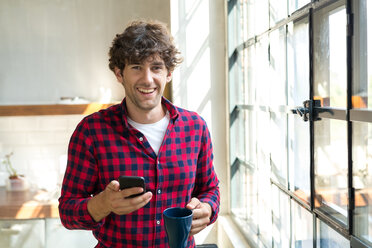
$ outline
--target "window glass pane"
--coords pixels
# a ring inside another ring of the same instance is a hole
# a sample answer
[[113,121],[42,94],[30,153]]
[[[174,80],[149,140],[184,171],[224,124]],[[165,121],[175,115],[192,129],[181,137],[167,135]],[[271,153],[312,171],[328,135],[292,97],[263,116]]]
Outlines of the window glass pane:
[[272,195],[273,199],[272,204],[272,213],[273,225],[272,229],[273,239],[273,247],[277,248],[286,247],[290,247],[289,243],[290,241],[290,204],[289,197],[281,191],[274,185],[272,185]]
[[[292,107],[303,106],[303,101],[309,98],[309,51],[308,18],[304,18],[289,24],[288,29],[287,47],[288,57],[288,105]],[[288,158],[289,166],[289,183],[290,189],[300,198],[309,204],[310,200],[310,141],[309,122],[305,122],[297,115],[289,115],[288,120],[288,144],[289,154]]]
[[243,42],[247,40],[248,38],[248,25],[249,25],[248,21],[247,0],[239,0],[239,6],[241,13],[241,23],[240,25],[242,33],[242,38]]
[[371,1],[363,0],[355,1],[355,5],[359,3],[359,6],[355,6],[355,16],[360,18],[355,18],[355,22],[354,26],[355,32],[353,44],[354,56],[354,68],[355,72],[353,74],[353,91],[352,102],[353,108],[372,108],[372,5]]
[[[228,30],[227,28],[229,41],[228,44],[228,53],[229,57],[231,56],[237,46],[242,42],[241,38],[240,15],[240,8],[239,8],[237,3],[233,6],[232,6],[230,10],[230,4],[235,2],[233,1],[229,1],[228,4],[229,4],[228,23]],[[237,2],[239,1],[234,1]]]
[[271,115],[270,130],[269,128],[270,138],[270,152],[272,176],[274,180],[278,182],[287,188],[287,127],[287,117],[286,113],[272,112]]
[[248,102],[252,95],[254,96],[254,86],[253,82],[248,81],[251,79],[248,71],[249,69],[250,63],[248,53],[248,49],[244,49],[242,53],[243,55],[242,62],[242,66],[241,71],[242,69],[242,77],[241,79],[243,80],[241,90],[242,90],[240,93],[242,97],[241,102],[242,100],[241,104],[248,104]]
[[297,248],[313,248],[313,215],[308,211],[292,200],[291,202],[292,204],[292,247]]
[[248,47],[245,51],[244,55],[246,60],[246,67],[244,76],[247,89],[248,92],[245,101],[246,104],[254,104],[255,100],[256,91],[255,89],[255,85],[256,81],[255,80],[255,76],[257,65],[255,65],[256,61],[255,54],[255,45],[253,45]]
[[269,1],[267,0],[254,0],[255,12],[255,30],[256,35],[258,35],[264,32],[269,29]]
[[268,105],[270,100],[268,96],[267,96],[270,91],[270,80],[268,70],[269,72],[268,49],[268,40],[267,36],[263,36],[261,40],[260,39],[256,45],[256,68],[255,66],[256,71],[255,78],[257,83],[256,86],[256,103],[263,106]]
[[314,95],[314,99],[321,99],[321,106],[341,107],[346,108],[346,77],[347,73],[346,60],[346,13],[345,6],[338,6],[345,1],[339,1],[336,6],[332,5],[314,12]]
[[255,33],[255,7],[254,5],[255,1],[253,0],[244,0],[246,8],[247,18],[247,31],[246,29],[247,35],[247,39],[254,37]]
[[231,209],[232,213],[240,219],[245,220],[247,219],[246,210],[247,209],[246,202],[247,202],[245,198],[246,197],[247,183],[246,170],[244,166],[245,165],[239,164],[239,162],[235,163],[231,169]]
[[270,128],[270,112],[258,111],[257,114],[257,125],[256,123],[257,131],[257,160],[258,167],[269,171],[269,174],[266,175],[267,178],[271,178],[267,175],[270,175],[270,145],[271,139],[270,134],[268,131]]
[[367,242],[372,246],[372,123],[353,122],[353,186],[355,189],[355,208],[354,225],[355,235]]
[[317,222],[317,247],[322,248],[343,248],[350,247],[350,243],[347,239],[337,232],[331,228],[326,224],[318,219]]
[[322,119],[323,120],[314,122],[314,131],[315,135],[314,140],[314,154],[315,176],[315,207],[319,208],[341,222],[347,224],[348,191],[347,178],[347,163],[348,159],[347,154],[347,126],[345,121]]
[[258,197],[258,188],[257,173],[255,169],[250,167],[247,170],[247,192],[246,203],[247,209],[246,207],[247,215],[247,224],[251,230],[253,232],[257,234],[258,233],[258,229],[257,228],[258,224],[259,206],[257,201]]
[[[237,2],[231,8],[228,14],[228,32],[229,40],[228,45],[229,67],[229,99],[230,103],[229,105],[231,114],[236,104],[242,104],[243,98],[241,92],[243,92],[243,82],[242,80],[243,76],[243,72],[242,68],[243,64],[243,57],[241,53],[237,52],[235,48],[242,42],[242,37],[240,25],[241,17],[241,11]],[[230,1],[229,4],[233,2],[234,1]]]
[[244,161],[245,159],[245,139],[246,135],[245,122],[245,112],[243,111],[239,111],[237,112],[233,112],[238,114],[234,117],[236,117],[233,121],[231,126],[230,127],[230,150],[231,148],[230,156],[230,160],[232,164],[237,158],[238,158]]
[[230,113],[231,113],[236,105],[243,104],[244,102],[242,91],[243,93],[245,88],[244,86],[243,79],[243,58],[241,53],[237,53],[237,57],[235,62],[231,67],[229,73],[229,93],[230,109]]
[[257,139],[256,138],[256,112],[250,111],[246,111],[247,117],[245,125],[245,129],[247,134],[245,137],[246,151],[245,149],[246,158],[246,162],[253,166],[257,164],[256,144]]
[[310,204],[310,141],[309,122],[304,122],[299,116],[295,115],[289,115],[288,126],[289,135],[288,133],[289,165],[289,182],[290,190],[294,192],[294,194],[305,202]]
[[306,18],[289,24],[288,29],[288,36],[287,40],[288,54],[288,105],[293,106],[303,106],[303,101],[309,99],[309,32],[309,28],[308,19]]
[[275,24],[287,17],[287,0],[271,0],[269,1],[270,7],[269,6],[270,12],[270,25],[271,27],[275,26]]
[[289,12],[290,14],[297,10],[298,9],[302,8],[302,7],[311,2],[311,0],[289,0]]
[[270,33],[270,76],[271,74],[270,83],[271,81],[270,90],[270,105],[274,106],[277,105],[286,105],[287,88],[286,85],[286,30],[285,26],[283,26]]
[[270,136],[268,132],[270,125],[270,117],[269,112],[258,111],[257,116],[258,116],[257,123],[257,156],[258,160],[257,164],[258,172],[258,180],[259,184],[258,191],[259,221],[259,229],[262,241],[266,246],[271,247],[271,242],[272,238],[271,231],[272,224],[271,209],[271,197],[267,197],[271,195],[271,189],[270,174],[270,159],[269,148]]

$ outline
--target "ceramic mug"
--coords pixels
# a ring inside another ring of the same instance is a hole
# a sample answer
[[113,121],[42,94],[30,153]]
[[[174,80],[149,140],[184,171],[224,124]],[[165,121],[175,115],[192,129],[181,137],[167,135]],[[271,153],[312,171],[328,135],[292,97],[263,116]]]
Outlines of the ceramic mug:
[[184,248],[186,247],[189,234],[191,227],[192,220],[193,214],[192,210],[185,208],[177,207],[173,207],[167,209],[163,211],[163,215],[166,231],[168,236],[169,244],[170,248]]

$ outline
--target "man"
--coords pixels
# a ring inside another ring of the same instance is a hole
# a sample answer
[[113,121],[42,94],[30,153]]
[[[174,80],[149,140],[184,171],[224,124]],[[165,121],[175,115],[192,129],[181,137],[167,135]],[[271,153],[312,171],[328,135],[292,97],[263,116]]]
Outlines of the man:
[[[212,145],[206,123],[198,114],[176,107],[162,96],[166,84],[170,82],[173,70],[181,61],[178,50],[174,46],[172,38],[164,24],[157,22],[135,21],[128,26],[123,33],[116,36],[110,49],[109,67],[114,72],[117,79],[124,87],[126,95],[122,103],[100,111],[84,118],[78,125],[70,140],[68,155],[68,162],[59,203],[60,218],[65,227],[71,229],[91,229],[98,242],[97,247],[168,247],[168,241],[161,212],[170,207],[186,207],[193,210],[193,220],[187,247],[195,247],[194,235],[216,220],[219,209],[219,195],[218,180],[213,167]],[[122,175],[143,176],[145,179],[147,193],[132,198],[127,197],[142,192],[142,188],[138,187],[120,190],[117,178]]]

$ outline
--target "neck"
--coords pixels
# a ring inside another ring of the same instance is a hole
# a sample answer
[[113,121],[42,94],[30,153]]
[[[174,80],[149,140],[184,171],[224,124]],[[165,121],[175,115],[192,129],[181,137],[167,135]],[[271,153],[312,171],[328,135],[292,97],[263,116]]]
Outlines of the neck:
[[157,122],[161,120],[166,114],[166,107],[161,104],[160,104],[156,107],[150,110],[145,110],[137,108],[136,106],[130,103],[130,101],[127,101],[126,104],[128,116],[134,121],[138,123],[145,124],[149,124]]

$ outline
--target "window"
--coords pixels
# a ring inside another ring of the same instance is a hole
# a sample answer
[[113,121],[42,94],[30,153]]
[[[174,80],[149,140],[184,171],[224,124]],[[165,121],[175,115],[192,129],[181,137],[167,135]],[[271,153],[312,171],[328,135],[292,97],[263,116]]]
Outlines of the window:
[[372,3],[366,0],[264,0],[228,0],[229,79],[231,200],[231,214],[253,247],[372,247],[372,100]]

